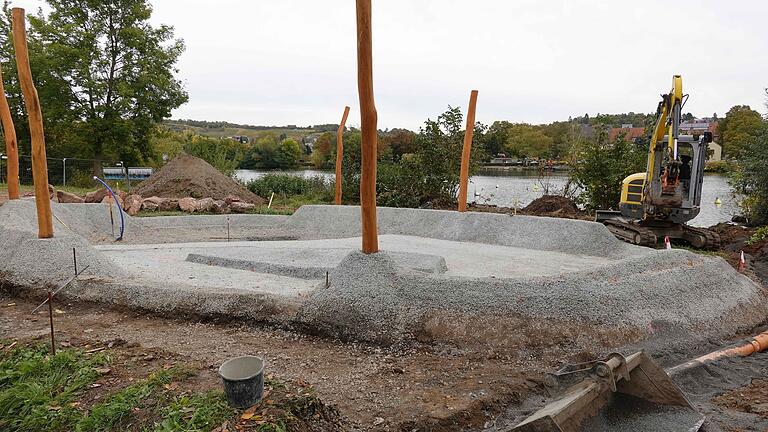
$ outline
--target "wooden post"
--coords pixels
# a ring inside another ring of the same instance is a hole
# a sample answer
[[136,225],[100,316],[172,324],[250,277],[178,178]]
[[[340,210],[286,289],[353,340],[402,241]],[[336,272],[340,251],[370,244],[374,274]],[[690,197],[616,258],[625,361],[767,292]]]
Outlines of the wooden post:
[[477,90],[472,90],[468,107],[466,127],[464,139],[460,172],[460,180],[458,202],[458,212],[466,212],[467,202],[468,178],[472,142],[475,123],[475,114],[478,92]]
[[53,238],[53,226],[50,199],[48,188],[48,179],[46,153],[42,114],[37,93],[32,79],[27,46],[25,23],[25,11],[21,8],[12,8],[12,30],[19,80],[28,115],[32,149],[32,166],[38,222],[38,234],[40,238]]
[[2,122],[5,144],[7,160],[7,178],[9,199],[13,200],[20,198],[19,185],[19,162],[17,138],[8,102],[6,97],[4,88],[1,67],[0,69],[0,119]]
[[361,172],[360,189],[362,233],[362,252],[368,254],[378,252],[376,201],[377,140],[377,113],[374,100],[372,62],[371,0],[356,0],[357,36],[358,87],[361,117]]
[[342,172],[343,150],[343,133],[350,108],[349,106],[345,106],[341,122],[338,129],[337,134],[336,164],[335,167],[335,204],[340,206],[342,198]]

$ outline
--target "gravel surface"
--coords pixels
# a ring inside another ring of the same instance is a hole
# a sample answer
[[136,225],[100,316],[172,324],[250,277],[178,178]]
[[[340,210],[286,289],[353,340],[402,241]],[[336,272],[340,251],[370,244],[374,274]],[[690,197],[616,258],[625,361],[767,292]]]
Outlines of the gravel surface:
[[[583,333],[570,343],[574,348],[597,349],[605,344],[619,345],[662,332],[669,327],[698,332],[704,337],[721,337],[760,323],[768,310],[760,288],[721,260],[680,250],[653,250],[631,246],[616,240],[603,225],[584,221],[443,211],[381,208],[379,216],[382,245],[392,248],[371,256],[347,251],[356,249],[358,233],[359,208],[342,206],[306,206],[290,217],[250,215],[149,218],[126,218],[126,241],[113,244],[107,209],[101,204],[54,204],[56,239],[36,240],[34,201],[24,200],[0,206],[0,270],[6,283],[33,289],[56,284],[71,274],[71,247],[77,247],[81,266],[91,264],[90,278],[77,283],[77,296],[154,310],[254,318],[261,321],[294,322],[309,331],[388,344],[411,339],[441,341],[462,345],[492,343],[517,347],[536,330],[549,335]],[[316,241],[215,243],[208,240],[226,238],[227,220],[231,231],[242,237],[320,239]],[[162,246],[157,243],[191,239],[204,243]],[[123,244],[142,241],[154,244],[130,247]],[[209,259],[215,262],[213,268],[195,263]],[[325,288],[324,271],[330,271],[330,287]],[[619,329],[624,337],[610,341]],[[99,251],[88,243],[102,243]]]

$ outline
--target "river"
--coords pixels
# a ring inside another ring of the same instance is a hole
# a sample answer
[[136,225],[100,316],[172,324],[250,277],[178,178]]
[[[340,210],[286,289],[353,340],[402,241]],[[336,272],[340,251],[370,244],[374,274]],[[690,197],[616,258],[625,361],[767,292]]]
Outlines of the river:
[[[538,172],[526,171],[484,171],[470,179],[469,190],[469,202],[473,201],[507,207],[524,207],[533,200],[543,195],[548,185],[550,192],[557,192],[563,188],[568,178],[567,172],[556,172],[547,178],[539,180]],[[732,190],[725,176],[714,174],[709,174],[704,177],[701,207],[701,213],[689,223],[694,226],[705,227],[730,220],[738,210],[738,206],[732,194]],[[333,172],[308,169],[280,172],[304,177],[321,176],[332,178]],[[268,172],[278,173],[274,171],[238,170],[234,175],[239,179],[246,182],[260,177]],[[714,203],[718,197],[722,203],[719,207]]]

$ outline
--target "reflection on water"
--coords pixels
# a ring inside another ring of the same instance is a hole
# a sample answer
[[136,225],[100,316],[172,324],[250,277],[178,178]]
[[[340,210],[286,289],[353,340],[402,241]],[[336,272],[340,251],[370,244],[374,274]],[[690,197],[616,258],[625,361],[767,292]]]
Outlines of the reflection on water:
[[[555,172],[550,176],[540,179],[537,171],[522,171],[510,170],[485,172],[470,179],[468,201],[490,204],[507,207],[524,207],[533,200],[543,195],[548,187],[550,193],[559,193],[567,182],[568,178],[567,172]],[[705,175],[703,186],[701,208],[700,215],[690,222],[691,225],[704,227],[731,220],[732,216],[737,213],[738,207],[725,176],[715,174]],[[333,172],[314,170],[296,170],[283,173],[306,177],[310,177],[318,175],[333,178]],[[234,174],[239,180],[248,181],[260,177],[267,172],[262,171],[246,170],[239,170]],[[717,197],[723,202],[719,207],[714,204]]]

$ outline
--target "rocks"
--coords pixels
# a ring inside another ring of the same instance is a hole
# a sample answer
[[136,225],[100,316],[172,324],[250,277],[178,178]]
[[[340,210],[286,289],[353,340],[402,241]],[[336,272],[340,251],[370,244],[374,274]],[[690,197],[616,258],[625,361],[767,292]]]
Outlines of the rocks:
[[218,214],[227,213],[229,210],[225,201],[221,200],[214,200],[212,210],[213,212]]
[[[196,211],[201,212],[209,212],[213,211],[215,204],[215,200],[211,198],[203,198],[196,201]],[[181,202],[180,205],[181,207]]]
[[231,195],[227,195],[224,199],[224,201],[227,205],[231,205],[234,202],[240,202],[242,201],[241,198],[235,195],[229,194]]
[[246,213],[251,211],[255,209],[257,205],[249,203],[238,201],[233,201],[229,203],[229,208],[231,212],[238,213]]
[[109,196],[109,192],[106,188],[102,188],[95,191],[88,192],[85,197],[85,203],[101,203],[108,194]]
[[147,211],[154,211],[158,210],[159,206],[163,199],[155,196],[147,198],[142,200],[142,204],[141,209]]
[[190,197],[185,197],[187,198],[182,198],[178,200],[178,206],[180,210],[189,213],[194,213],[197,209],[197,199]]
[[60,203],[84,203],[85,199],[75,194],[59,190],[56,193],[57,201]]
[[134,194],[130,194],[132,195],[127,195],[124,201],[124,209],[127,214],[134,216],[142,209],[143,201],[141,196]]
[[172,198],[161,198],[158,208],[159,211],[175,211],[179,209],[179,200]]
[[[111,194],[106,195],[101,202],[105,204],[113,202],[113,198]],[[122,209],[123,207],[124,209],[124,202],[123,197],[122,199],[118,193],[117,198],[118,203]]]
[[56,195],[56,193],[54,188],[52,185],[48,184],[48,187],[49,197],[52,201]]

